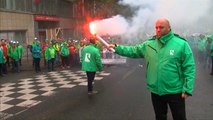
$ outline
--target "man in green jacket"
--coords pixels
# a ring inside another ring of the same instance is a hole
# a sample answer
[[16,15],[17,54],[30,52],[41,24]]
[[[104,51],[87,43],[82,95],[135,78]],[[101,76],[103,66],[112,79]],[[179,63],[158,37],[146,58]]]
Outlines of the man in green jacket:
[[91,43],[83,49],[81,54],[82,66],[82,70],[85,71],[86,71],[88,82],[88,95],[96,94],[98,92],[94,90],[93,89],[93,84],[92,84],[94,80],[96,72],[99,71],[101,71],[103,67],[101,59],[101,57],[99,49],[95,47],[96,41],[94,38],[90,38],[89,42]]
[[190,47],[186,40],[174,34],[171,30],[170,24],[168,20],[163,18],[164,19],[158,19],[155,26],[156,32],[156,36],[150,39],[145,41],[144,43],[133,46],[125,46],[121,45],[111,44],[110,47],[114,48],[116,53],[120,55],[129,57],[134,58],[144,58],[146,62],[146,75],[147,89],[151,92],[151,96],[156,118],[156,120],[166,120],[167,118],[168,104],[170,108],[174,119],[175,120],[186,120],[185,104],[185,100],[187,97],[192,95],[194,85],[195,73],[195,66],[193,54]]
[[47,68],[48,72],[53,71],[54,71],[55,61],[56,57],[56,53],[57,54],[55,49],[53,48],[52,43],[51,41],[50,43],[48,43],[46,48],[45,51],[45,59],[47,63]]
[[210,75],[213,75],[213,34],[210,39],[211,39],[210,50],[210,55],[212,59],[212,64],[211,62],[212,66],[212,67]]

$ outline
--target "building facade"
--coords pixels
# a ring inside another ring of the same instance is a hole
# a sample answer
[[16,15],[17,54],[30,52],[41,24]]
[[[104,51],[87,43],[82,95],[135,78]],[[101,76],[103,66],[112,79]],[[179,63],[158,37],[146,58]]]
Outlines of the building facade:
[[83,8],[82,3],[85,1],[80,0],[80,8],[81,10],[79,14],[79,0],[0,0],[0,39],[16,40],[25,45],[30,44],[34,39],[36,37],[42,42],[48,39],[50,40],[55,39],[79,39],[83,36],[83,32],[79,24],[83,24],[84,20],[83,13]]

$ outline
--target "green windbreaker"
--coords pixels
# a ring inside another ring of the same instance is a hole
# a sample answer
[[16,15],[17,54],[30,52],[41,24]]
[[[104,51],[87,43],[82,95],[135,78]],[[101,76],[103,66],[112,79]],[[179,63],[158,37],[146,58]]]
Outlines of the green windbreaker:
[[92,44],[89,45],[85,47],[84,48],[81,54],[82,65],[82,69],[83,71],[94,72],[102,70],[103,66],[102,64],[100,52],[98,48],[97,48]]
[[18,45],[17,47],[19,52],[20,58],[21,59],[24,53],[24,47],[22,45]]
[[3,64],[4,62],[4,57],[3,50],[0,46],[0,64]]
[[133,46],[124,46],[118,45],[115,49],[117,54],[133,58],[144,58],[146,62],[146,76],[147,88],[152,92],[159,95],[173,94],[180,93],[187,93],[191,95],[192,95],[194,85],[195,73],[195,65],[193,55],[191,49],[188,44],[185,40],[175,35],[171,32],[169,32],[169,33],[165,35],[158,39],[154,37],[151,39],[144,42],[144,43]]
[[45,57],[46,61],[51,60],[53,58],[55,58],[56,54],[56,50],[51,46],[50,46],[46,48],[45,51]]
[[69,48],[66,46],[62,46],[60,51],[62,56],[69,56],[70,55]]
[[213,42],[212,40],[210,48],[211,54],[209,55],[213,56]]
[[18,61],[20,59],[20,55],[17,47],[13,47],[15,48],[11,47],[9,50],[9,54],[8,52],[9,57],[16,61]]

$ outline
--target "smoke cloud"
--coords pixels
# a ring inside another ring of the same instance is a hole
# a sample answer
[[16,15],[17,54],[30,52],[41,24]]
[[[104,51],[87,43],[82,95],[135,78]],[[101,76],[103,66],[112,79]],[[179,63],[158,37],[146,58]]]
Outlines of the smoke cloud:
[[114,16],[111,18],[106,19],[102,20],[93,21],[93,23],[94,23],[96,27],[95,28],[95,32],[96,32],[95,34],[101,35],[105,35],[107,34],[112,36],[116,35],[120,35],[125,33],[128,27],[128,23],[126,21],[122,16],[118,15],[116,16]]
[[127,20],[123,17],[119,15],[115,16],[111,18],[100,21],[98,21],[101,28],[105,30],[102,34],[106,33],[110,35],[122,35],[127,39],[144,37],[149,37],[155,34],[155,21],[159,18],[167,18],[170,22],[173,31],[179,34],[183,34],[202,33],[213,33],[213,13],[212,15],[213,7],[213,0],[122,0],[118,3],[128,5],[134,8],[137,7],[135,13],[132,18]]

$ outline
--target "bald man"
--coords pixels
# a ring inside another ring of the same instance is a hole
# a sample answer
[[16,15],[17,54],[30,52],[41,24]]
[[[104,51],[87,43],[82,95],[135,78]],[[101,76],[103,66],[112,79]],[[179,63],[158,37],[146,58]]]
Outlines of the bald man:
[[111,43],[110,47],[114,48],[116,53],[120,55],[132,58],[144,58],[146,62],[146,75],[147,89],[151,92],[151,96],[153,107],[155,112],[155,116],[156,120],[167,120],[167,116],[168,106],[170,107],[172,114],[174,120],[186,120],[185,101],[187,97],[192,95],[194,86],[195,72],[195,65],[192,51],[186,40],[177,35],[172,32],[169,21],[165,17],[157,20],[155,25],[156,35],[150,39],[146,40],[144,43],[138,44],[134,46],[128,46],[112,44]]

